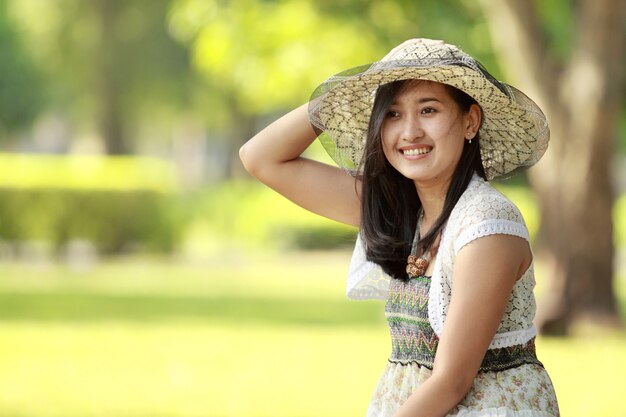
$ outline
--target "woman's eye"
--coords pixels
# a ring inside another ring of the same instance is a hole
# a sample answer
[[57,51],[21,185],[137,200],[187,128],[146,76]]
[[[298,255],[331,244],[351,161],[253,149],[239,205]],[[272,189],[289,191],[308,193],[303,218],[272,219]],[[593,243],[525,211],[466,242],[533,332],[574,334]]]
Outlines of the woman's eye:
[[424,114],[430,114],[436,112],[436,109],[435,109],[431,107],[427,107],[423,109],[422,109],[421,113]]
[[399,115],[399,113],[395,111],[388,111],[387,113],[387,117],[393,118],[394,117],[398,117]]

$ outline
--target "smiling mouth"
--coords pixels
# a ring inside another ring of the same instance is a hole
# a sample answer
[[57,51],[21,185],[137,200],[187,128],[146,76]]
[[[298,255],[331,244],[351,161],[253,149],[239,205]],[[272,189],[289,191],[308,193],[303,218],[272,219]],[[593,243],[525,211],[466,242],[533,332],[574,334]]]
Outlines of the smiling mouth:
[[428,147],[419,147],[421,148],[405,149],[400,149],[403,154],[403,155],[410,156],[414,156],[426,154],[430,152],[431,152],[432,148]]

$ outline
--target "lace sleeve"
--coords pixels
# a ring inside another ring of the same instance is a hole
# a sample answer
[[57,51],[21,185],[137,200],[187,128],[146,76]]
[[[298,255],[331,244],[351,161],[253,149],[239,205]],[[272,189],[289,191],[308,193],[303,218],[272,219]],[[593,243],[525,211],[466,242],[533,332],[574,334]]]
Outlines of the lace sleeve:
[[[483,180],[474,178],[452,212],[442,235],[440,248],[431,282],[431,292],[429,302],[429,320],[436,334],[441,336],[452,294],[454,261],[459,251],[467,244],[481,237],[496,234],[506,234],[520,237],[529,241],[528,232],[521,213],[513,203]],[[508,301],[503,317],[489,348],[498,348],[527,343],[536,333],[532,322],[535,314],[535,300],[532,292],[535,284],[532,264],[514,286]]]
[[390,277],[384,273],[380,266],[367,260],[366,258],[364,245],[359,234],[356,241],[348,272],[346,294],[348,298],[356,300],[377,299],[385,300],[390,281]]
[[494,189],[489,193],[475,196],[478,198],[472,198],[463,208],[463,212],[459,214],[460,223],[459,226],[459,232],[454,241],[454,254],[458,254],[461,248],[476,239],[486,236],[496,234],[506,234],[521,237],[529,242],[529,234],[522,216],[518,209],[511,201]]

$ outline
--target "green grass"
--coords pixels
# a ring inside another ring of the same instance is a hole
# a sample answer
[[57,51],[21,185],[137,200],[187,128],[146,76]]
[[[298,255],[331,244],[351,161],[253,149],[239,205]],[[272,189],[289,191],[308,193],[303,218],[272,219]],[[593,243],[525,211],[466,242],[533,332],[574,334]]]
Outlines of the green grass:
[[[345,300],[344,280],[349,253],[333,253],[232,256],[195,263],[133,258],[106,262],[82,272],[57,264],[0,264],[0,417],[152,416],[257,417],[359,416],[364,414],[369,398],[389,354],[390,344],[380,301],[358,302]],[[590,338],[539,338],[538,353],[554,381],[563,416],[623,417],[623,379],[626,374],[626,334]],[[623,277],[616,284],[623,304],[626,299],[626,286]]]

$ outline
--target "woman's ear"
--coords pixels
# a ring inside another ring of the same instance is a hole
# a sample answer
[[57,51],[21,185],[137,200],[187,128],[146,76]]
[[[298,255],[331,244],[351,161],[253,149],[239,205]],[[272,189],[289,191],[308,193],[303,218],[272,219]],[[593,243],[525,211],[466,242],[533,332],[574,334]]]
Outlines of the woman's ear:
[[478,104],[472,104],[469,109],[468,114],[466,132],[467,130],[468,134],[467,140],[468,139],[474,138],[480,127],[482,118],[482,110]]

